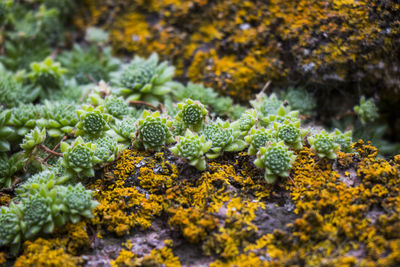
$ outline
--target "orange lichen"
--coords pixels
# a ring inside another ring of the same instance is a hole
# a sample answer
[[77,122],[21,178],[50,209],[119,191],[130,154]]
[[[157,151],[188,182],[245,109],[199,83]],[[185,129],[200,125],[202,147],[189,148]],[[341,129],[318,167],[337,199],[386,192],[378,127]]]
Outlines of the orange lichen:
[[178,257],[174,256],[174,255],[170,246],[172,246],[172,240],[165,240],[166,246],[160,249],[153,249],[148,256],[147,254],[141,258],[136,256],[130,251],[125,249],[121,250],[119,255],[116,260],[110,262],[112,267],[126,267],[149,266],[153,266],[180,267],[181,265]]
[[62,244],[60,244],[59,240],[46,240],[42,238],[39,238],[34,241],[26,241],[24,244],[24,251],[22,255],[18,257],[14,265],[15,267],[36,266],[61,266],[72,267],[76,266],[81,263],[81,259],[66,253],[64,248]]

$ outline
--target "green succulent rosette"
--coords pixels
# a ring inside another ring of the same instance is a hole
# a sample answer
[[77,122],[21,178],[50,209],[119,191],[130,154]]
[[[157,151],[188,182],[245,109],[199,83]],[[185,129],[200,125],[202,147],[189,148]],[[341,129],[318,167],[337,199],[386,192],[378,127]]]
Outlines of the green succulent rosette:
[[172,133],[170,129],[172,125],[172,121],[164,117],[161,117],[159,112],[150,113],[149,111],[145,110],[142,114],[141,118],[137,122],[137,128],[136,137],[134,143],[135,147],[143,147],[147,150],[160,151],[163,145],[169,144],[175,141],[173,137]]
[[20,105],[11,109],[12,113],[10,118],[8,122],[8,126],[11,126],[14,132],[12,136],[12,140],[20,138],[26,135],[29,131],[35,127],[40,115],[42,111],[42,107],[37,105],[29,104],[20,104]]
[[55,102],[45,101],[45,104],[43,108],[43,117],[37,123],[40,127],[46,128],[49,136],[56,138],[66,135],[70,134],[74,129],[78,121],[78,117],[76,113],[76,105],[66,102]]
[[13,129],[7,126],[6,126],[11,116],[12,111],[11,110],[7,110],[3,111],[0,108],[0,152],[10,151],[10,144],[8,140],[9,136],[11,136],[13,133]]
[[340,146],[340,150],[346,152],[346,153],[350,153],[354,150],[351,148],[352,142],[353,144],[352,137],[352,131],[341,132],[339,129],[335,129],[333,133],[332,132],[333,136],[334,142],[338,144]]
[[281,141],[277,143],[269,143],[265,146],[260,148],[260,150],[257,154],[257,158],[253,163],[259,168],[265,168],[265,180],[269,183],[275,183],[278,177],[289,177],[289,172],[296,158],[296,157],[292,151],[290,151],[283,141]]
[[117,139],[115,137],[107,136],[108,135],[94,139],[91,139],[90,142],[96,145],[96,150],[94,154],[95,157],[99,159],[102,163],[108,162],[112,162],[116,159],[118,155],[122,150],[123,145],[118,143]]
[[246,136],[253,127],[254,126],[255,126],[258,120],[258,115],[256,110],[254,109],[250,109],[252,110],[248,110],[241,115],[239,119],[233,123],[233,127],[238,130],[240,131],[240,135],[242,136]]
[[325,157],[329,159],[336,159],[337,157],[337,152],[338,152],[340,148],[339,144],[335,142],[335,138],[324,130],[323,130],[313,136],[308,137],[308,141],[311,146],[311,149],[317,153],[319,157],[323,158]]
[[60,209],[65,213],[65,217],[67,217],[70,222],[75,223],[80,221],[85,218],[92,218],[93,216],[91,210],[95,208],[99,203],[93,199],[93,191],[89,190],[86,190],[84,186],[80,183],[74,185],[70,185],[67,187],[60,187],[59,192],[60,198],[62,203]]
[[77,114],[79,119],[79,121],[76,126],[77,129],[75,135],[78,136],[87,136],[91,138],[101,137],[105,135],[106,131],[110,129],[109,123],[111,119],[111,115],[104,113],[104,109],[103,106],[98,106],[95,108],[89,105],[83,105],[81,110],[77,110]]
[[308,131],[306,131],[300,128],[300,122],[299,120],[293,121],[287,120],[282,123],[279,123],[275,122],[274,125],[275,134],[277,139],[284,141],[285,144],[291,148],[298,150],[302,149],[303,145],[303,139]]
[[15,255],[18,253],[23,237],[22,229],[21,224],[21,219],[22,215],[18,208],[12,202],[9,207],[4,207],[4,206],[0,208],[0,246],[9,246],[12,254]]
[[117,85],[120,86],[120,94],[125,97],[129,101],[142,100],[156,105],[161,100],[163,96],[170,92],[173,84],[171,80],[174,74],[175,67],[169,66],[167,62],[163,62],[159,64],[158,54],[153,54],[146,60],[139,57],[134,58],[118,77]]
[[195,134],[189,130],[187,130],[184,136],[177,136],[177,144],[173,147],[169,149],[174,155],[182,157],[188,160],[190,165],[194,166],[199,170],[204,170],[206,167],[206,163],[204,155],[211,147],[212,143],[211,141],[206,141],[203,135],[199,136]]
[[259,152],[260,148],[266,145],[266,142],[275,142],[276,140],[275,136],[272,131],[271,129],[267,130],[263,127],[259,128],[255,128],[253,127],[245,138],[245,140],[248,144],[249,145],[248,152],[249,155],[255,155]]
[[94,170],[94,165],[102,161],[95,156],[96,149],[96,145],[90,142],[86,143],[84,141],[81,137],[78,137],[71,146],[67,142],[62,142],[60,146],[63,157],[61,160],[61,165],[64,169],[64,175],[68,178],[82,175],[88,177],[93,177],[95,173]]
[[21,159],[21,155],[20,153],[16,153],[10,156],[3,152],[0,152],[0,188],[4,187],[9,188],[12,184],[14,176],[14,174],[21,170],[23,165],[23,161]]
[[238,131],[234,131],[230,126],[229,121],[224,121],[217,119],[216,121],[209,124],[205,126],[203,133],[207,141],[211,141],[212,145],[209,151],[206,155],[208,158],[212,159],[220,156],[223,151],[234,152],[243,150],[247,145],[247,143],[239,138],[240,132]]
[[367,100],[363,95],[360,99],[360,101],[359,105],[355,106],[354,109],[355,112],[359,117],[363,125],[369,122],[372,122],[379,118],[379,115],[378,108],[374,102],[372,98]]
[[273,114],[267,115],[261,118],[261,120],[265,126],[272,127],[275,122],[280,123],[287,121],[295,122],[299,120],[299,111],[290,111],[282,106],[280,107],[279,107],[275,114]]
[[26,134],[20,146],[25,152],[26,157],[27,156],[31,154],[35,151],[37,150],[37,146],[45,141],[46,137],[46,129],[41,129],[38,127],[33,128],[28,134]]
[[177,122],[182,122],[186,127],[193,131],[198,132],[202,130],[204,125],[204,122],[208,113],[207,109],[199,101],[195,101],[188,99],[183,103],[178,103],[178,107],[179,111],[174,119]]
[[40,62],[34,62],[30,65],[31,71],[28,76],[32,83],[46,90],[53,89],[59,89],[61,86],[62,79],[65,73],[66,73],[66,69],[61,67],[61,64],[57,62],[54,62],[52,58],[48,57],[44,61]]
[[116,137],[119,143],[121,143],[126,149],[135,137],[136,130],[136,126],[137,118],[128,117],[121,120],[116,120],[114,124],[112,126],[113,132],[112,130],[112,135]]

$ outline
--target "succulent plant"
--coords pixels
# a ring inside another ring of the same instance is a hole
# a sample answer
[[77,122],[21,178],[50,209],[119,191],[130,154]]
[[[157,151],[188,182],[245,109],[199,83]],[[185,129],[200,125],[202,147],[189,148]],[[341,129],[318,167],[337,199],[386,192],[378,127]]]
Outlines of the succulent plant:
[[67,102],[51,102],[46,100],[43,110],[43,117],[39,120],[37,122],[38,125],[44,128],[48,131],[48,135],[55,138],[64,136],[71,133],[78,121],[78,118],[76,114],[76,109],[75,105]]
[[12,203],[11,203],[9,207],[4,207],[4,206],[0,208],[0,246],[6,246],[4,245],[10,246],[12,254],[17,255],[22,239],[21,218],[20,220],[21,215],[17,207]]
[[102,50],[95,46],[90,46],[85,48],[75,43],[72,50],[63,52],[57,59],[68,69],[67,76],[71,78],[75,78],[79,84],[86,84],[93,83],[93,81],[102,81],[100,80],[108,81],[110,77],[109,73],[117,70],[119,65],[120,61],[112,56],[112,51],[110,47],[103,48]]
[[275,122],[282,123],[285,121],[290,121],[295,122],[299,120],[299,111],[289,111],[282,106],[280,107],[279,107],[275,114],[271,114],[261,118],[261,121],[267,126],[272,127]]
[[278,110],[283,107],[283,101],[279,100],[276,95],[276,94],[272,93],[272,94],[268,96],[264,94],[262,94],[258,95],[256,99],[252,101],[249,101],[253,108],[254,108],[264,117],[269,115],[273,115],[277,114]]
[[33,128],[28,134],[26,134],[20,146],[25,152],[26,156],[32,153],[38,145],[44,142],[46,138],[46,129],[41,129],[37,127]]
[[119,77],[117,84],[122,87],[120,90],[120,94],[126,97],[128,101],[135,100],[142,100],[150,103],[157,104],[159,100],[162,100],[162,96],[170,92],[172,84],[170,82],[174,74],[174,67],[168,66],[167,62],[158,63],[159,59],[157,54],[153,54],[146,60],[136,56],[129,64]]
[[312,137],[308,137],[308,141],[311,145],[311,149],[314,151],[322,158],[326,157],[330,159],[334,159],[338,156],[336,154],[339,150],[340,146],[335,141],[334,137],[326,132],[327,131],[323,130],[316,134]]
[[28,76],[32,83],[46,90],[53,89],[58,89],[61,87],[61,83],[63,76],[67,70],[61,67],[60,63],[54,61],[49,57],[44,60],[45,61],[39,62],[35,62],[31,64],[31,71]]
[[116,137],[117,137],[118,142],[119,142],[125,145],[125,147],[130,144],[134,137],[136,132],[136,118],[128,117],[121,120],[117,120],[113,126],[112,127]]
[[237,137],[240,135],[240,131],[234,131],[230,126],[228,121],[225,122],[219,119],[205,126],[205,128],[203,132],[207,141],[211,141],[212,145],[209,151],[206,155],[207,157],[212,159],[217,157],[224,151],[234,152],[243,150],[247,145],[247,143]]
[[89,177],[93,177],[95,173],[94,172],[94,165],[102,161],[96,157],[95,158],[96,145],[89,142],[85,143],[81,137],[78,137],[71,146],[65,142],[62,142],[60,147],[63,154],[63,158],[61,160],[61,164],[65,169],[65,176],[69,178],[78,175],[83,175]]
[[168,120],[167,118],[161,117],[159,112],[150,113],[150,112],[146,110],[142,113],[142,117],[137,121],[137,137],[134,143],[135,146],[144,146],[145,149],[148,150],[160,151],[163,145],[175,142],[173,138],[172,133],[170,129],[172,125],[172,121]]
[[55,204],[56,202],[57,192],[54,190],[49,191],[42,189],[37,193],[31,194],[27,197],[22,199],[22,205],[21,210],[23,215],[23,219],[21,223],[23,232],[26,239],[32,238],[40,232],[47,233],[53,232],[55,226],[54,219],[59,213],[59,210]]
[[79,121],[77,125],[76,124],[77,130],[75,134],[77,136],[86,135],[92,138],[100,137],[104,135],[106,131],[110,129],[108,124],[112,116],[103,112],[103,106],[99,106],[95,108],[89,105],[83,105],[81,110],[77,110]]
[[0,103],[10,108],[16,106],[20,103],[24,103],[33,101],[37,98],[40,92],[40,88],[32,88],[32,86],[25,86],[22,82],[18,82],[12,75],[4,70],[0,63]]
[[289,87],[286,92],[281,95],[282,99],[283,99],[287,100],[290,106],[293,110],[297,110],[303,115],[310,116],[314,113],[313,112],[317,105],[316,100],[316,99],[303,88],[301,88]]
[[211,148],[212,142],[210,141],[206,141],[203,135],[199,136],[195,134],[189,130],[185,131],[185,136],[181,136],[177,137],[177,144],[169,150],[175,155],[186,158],[189,162],[190,165],[195,166],[199,170],[204,170],[206,167],[206,163],[205,159],[203,155]]
[[6,126],[11,116],[11,110],[8,110],[4,111],[0,109],[0,152],[10,151],[10,145],[7,139],[13,132],[13,128],[12,130],[11,128]]
[[104,108],[105,112],[111,115],[116,118],[121,119],[130,113],[129,107],[128,103],[121,97],[109,96],[105,98],[104,104]]
[[174,120],[173,124],[172,125],[172,131],[174,136],[183,136],[185,133],[187,129],[187,125],[183,122]]
[[89,190],[86,190],[84,186],[80,183],[74,185],[70,185],[67,187],[60,187],[60,193],[63,205],[62,206],[62,210],[66,213],[69,220],[73,223],[77,223],[83,218],[92,218],[93,216],[91,210],[97,206],[98,202],[93,200],[93,191]]
[[289,177],[289,172],[296,157],[292,151],[290,151],[283,141],[277,143],[273,142],[268,144],[264,147],[261,147],[257,155],[257,158],[254,162],[255,165],[260,168],[265,168],[265,180],[269,183],[274,183],[278,177]]
[[354,110],[359,117],[363,125],[369,122],[372,122],[379,118],[379,116],[378,109],[373,100],[374,99],[369,99],[367,100],[363,95],[360,99],[360,104],[354,107]]
[[240,116],[239,120],[233,123],[233,127],[238,130],[239,130],[241,135],[244,136],[246,136],[252,128],[257,122],[258,118],[257,117],[257,111],[254,109],[250,109],[252,110],[248,110]]
[[352,137],[352,131],[347,131],[343,133],[338,129],[335,129],[334,133],[333,131],[333,141],[339,145],[340,146],[340,150],[345,152],[348,153],[352,152],[354,150],[351,148],[352,142],[353,144]]
[[300,129],[300,122],[301,121],[297,120],[293,122],[287,120],[282,123],[278,123],[276,121],[274,124],[274,128],[276,132],[276,137],[281,140],[288,146],[297,150],[300,150],[303,146],[302,142],[305,135],[306,135],[306,131],[302,129]]
[[21,137],[25,136],[28,132],[36,126],[36,122],[38,118],[41,111],[41,107],[37,105],[29,104],[20,104],[20,105],[11,109],[12,113],[8,123],[8,125],[12,127],[14,131],[13,137]]
[[259,152],[260,148],[266,145],[266,142],[273,142],[277,140],[271,130],[266,130],[266,129],[262,127],[260,128],[252,128],[249,133],[245,138],[245,140],[248,144],[249,145],[248,154],[251,155],[255,155]]
[[22,169],[23,163],[24,162],[20,159],[21,157],[20,153],[16,153],[10,156],[3,152],[0,152],[0,188],[6,187],[10,187],[13,181],[13,177],[15,173]]
[[50,169],[46,169],[30,177],[22,184],[18,186],[15,190],[19,197],[25,197],[29,196],[29,194],[39,193],[40,189],[44,187],[50,190],[58,183],[57,181],[57,177],[56,172],[54,168]]
[[96,150],[94,154],[94,156],[100,160],[102,162],[111,162],[115,160],[118,154],[122,149],[122,145],[118,144],[118,143],[117,139],[109,136],[103,136],[103,137],[92,139],[91,142],[92,143],[96,145]]
[[186,99],[185,103],[178,103],[178,107],[179,111],[175,117],[175,121],[182,122],[186,125],[186,127],[192,130],[193,131],[197,132],[201,131],[204,125],[204,122],[208,112],[206,108],[198,101],[194,101],[190,99]]

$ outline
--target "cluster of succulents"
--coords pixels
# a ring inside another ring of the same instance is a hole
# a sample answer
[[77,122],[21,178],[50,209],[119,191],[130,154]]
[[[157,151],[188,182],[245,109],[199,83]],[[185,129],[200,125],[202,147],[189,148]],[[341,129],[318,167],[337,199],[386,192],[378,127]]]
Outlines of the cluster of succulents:
[[360,99],[360,104],[354,107],[354,111],[356,112],[360,119],[363,124],[367,124],[366,123],[375,121],[379,116],[377,107],[373,100],[374,99],[366,99],[363,95]]
[[[167,150],[200,171],[206,170],[210,161],[233,152],[246,151],[257,167],[265,170],[265,178],[268,183],[274,183],[290,175],[290,170],[299,150],[304,146],[310,146],[315,152],[317,157],[334,159],[338,150],[351,151],[352,133],[336,130],[332,133],[316,132],[303,127],[299,110],[308,116],[315,104],[311,98],[303,98],[301,91],[289,90],[287,94],[280,98],[275,94],[261,94],[251,103],[252,109],[234,104],[231,98],[218,95],[214,89],[191,83],[184,84],[173,80],[174,68],[166,62],[160,62],[156,53],[147,59],[136,57],[125,65],[111,55],[111,49],[105,46],[108,41],[107,34],[98,29],[89,29],[86,34],[86,43],[74,46],[72,50],[67,50],[62,40],[62,30],[59,35],[53,30],[61,25],[50,26],[52,19],[68,11],[61,8],[63,1],[43,0],[40,5],[31,0],[25,6],[27,18],[20,17],[13,11],[8,14],[14,19],[5,21],[0,12],[0,17],[8,30],[4,39],[7,55],[0,55],[0,61],[5,65],[0,67],[0,95],[1,99],[0,126],[0,187],[11,187],[16,196],[9,206],[1,208],[0,217],[0,246],[9,246],[17,250],[21,242],[41,234],[48,234],[69,222],[75,223],[91,216],[91,210],[98,204],[93,199],[93,192],[84,188],[85,179],[96,176],[107,165],[115,161],[123,150],[131,147],[152,152]],[[357,113],[371,120],[370,111],[363,101]],[[54,37],[45,42],[37,31],[41,27],[47,28],[43,32]],[[34,29],[38,36],[29,33],[28,28]],[[21,30],[23,37],[16,35],[16,29]],[[40,52],[33,52],[38,44]],[[14,25],[15,17],[21,20]],[[28,25],[34,17],[35,23]]]

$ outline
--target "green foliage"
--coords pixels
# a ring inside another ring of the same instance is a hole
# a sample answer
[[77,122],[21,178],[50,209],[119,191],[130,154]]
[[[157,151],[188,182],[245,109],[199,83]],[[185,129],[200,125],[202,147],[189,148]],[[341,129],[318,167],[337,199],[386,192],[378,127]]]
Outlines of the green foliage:
[[369,99],[367,100],[363,95],[360,99],[360,103],[359,105],[354,107],[354,111],[356,112],[360,119],[363,124],[369,123],[374,121],[379,118],[379,116],[378,109],[373,100],[374,99]]
[[243,140],[239,139],[240,131],[234,131],[230,126],[228,121],[224,121],[217,119],[216,121],[209,124],[205,128],[203,132],[207,141],[211,141],[212,145],[209,151],[206,155],[208,158],[212,159],[220,156],[223,151],[233,152],[242,150],[248,145]]
[[145,110],[137,123],[137,137],[134,142],[134,145],[138,147],[143,146],[147,150],[160,151],[163,145],[175,142],[174,141],[172,133],[170,129],[173,122],[164,117],[161,117],[159,112],[151,113]]
[[105,114],[103,111],[103,106],[99,106],[95,108],[92,106],[87,105],[83,105],[81,110],[78,110],[77,112],[79,120],[78,124],[76,125],[77,129],[75,135],[77,136],[86,135],[92,138],[104,136],[105,132],[110,129],[109,124],[108,124],[111,118],[110,114]]
[[178,107],[179,111],[174,118],[175,122],[182,122],[185,126],[185,128],[189,128],[193,131],[198,132],[202,130],[204,126],[205,119],[208,113],[208,112],[202,103],[198,101],[194,101],[190,99],[186,99],[185,103],[178,103]]
[[248,134],[245,138],[245,140],[248,144],[249,145],[248,154],[251,155],[255,155],[259,152],[260,148],[266,145],[266,142],[275,142],[276,140],[274,135],[271,130],[266,130],[266,129],[262,127],[260,128],[252,128]]
[[16,173],[22,168],[23,164],[22,160],[20,159],[21,155],[18,153],[13,154],[12,156],[8,156],[5,152],[0,152],[0,188],[6,187],[7,188],[11,186],[13,181],[14,175]]
[[99,45],[102,45],[108,42],[109,37],[108,33],[101,29],[102,28],[92,27],[88,27],[86,30],[85,39],[87,42]]
[[308,138],[308,142],[310,143],[312,150],[313,150],[322,158],[326,157],[330,159],[334,159],[338,156],[335,154],[339,151],[340,147],[335,141],[335,138],[324,130],[323,130],[313,136],[309,137]]
[[34,193],[38,193],[43,186],[49,190],[53,188],[57,183],[57,175],[55,170],[54,168],[52,169],[46,169],[35,174],[30,177],[22,184],[17,188],[15,190],[19,197],[27,197],[29,194]]
[[299,120],[299,111],[289,111],[282,106],[277,109],[275,114],[270,114],[266,116],[261,118],[261,121],[267,126],[271,126],[275,123],[282,123],[285,121],[295,121]]
[[203,155],[211,148],[212,142],[210,141],[206,141],[204,136],[199,136],[195,134],[189,130],[187,130],[184,137],[181,136],[177,137],[177,145],[169,149],[175,155],[180,156],[186,158],[189,162],[189,164],[195,167],[199,170],[204,170],[206,167],[206,163],[205,159]]
[[265,178],[268,183],[274,183],[278,177],[289,177],[289,172],[296,157],[293,152],[289,150],[287,146],[282,141],[278,143],[271,143],[266,146],[261,148],[257,155],[257,158],[254,162],[255,165],[260,168],[265,168]]
[[128,101],[140,100],[148,102],[153,104],[157,104],[161,100],[163,96],[170,92],[172,84],[171,80],[174,74],[175,67],[169,66],[166,61],[159,64],[159,62],[157,54],[153,54],[146,60],[139,57],[135,57],[117,78],[117,85],[120,86],[120,94],[126,97]]
[[65,169],[65,176],[68,178],[73,178],[71,177],[82,175],[82,176],[93,177],[95,173],[94,172],[94,165],[102,161],[96,157],[95,158],[96,145],[90,142],[86,143],[84,141],[81,137],[78,137],[71,146],[64,142],[61,143],[61,150],[63,154],[63,158],[61,160],[61,164]]

